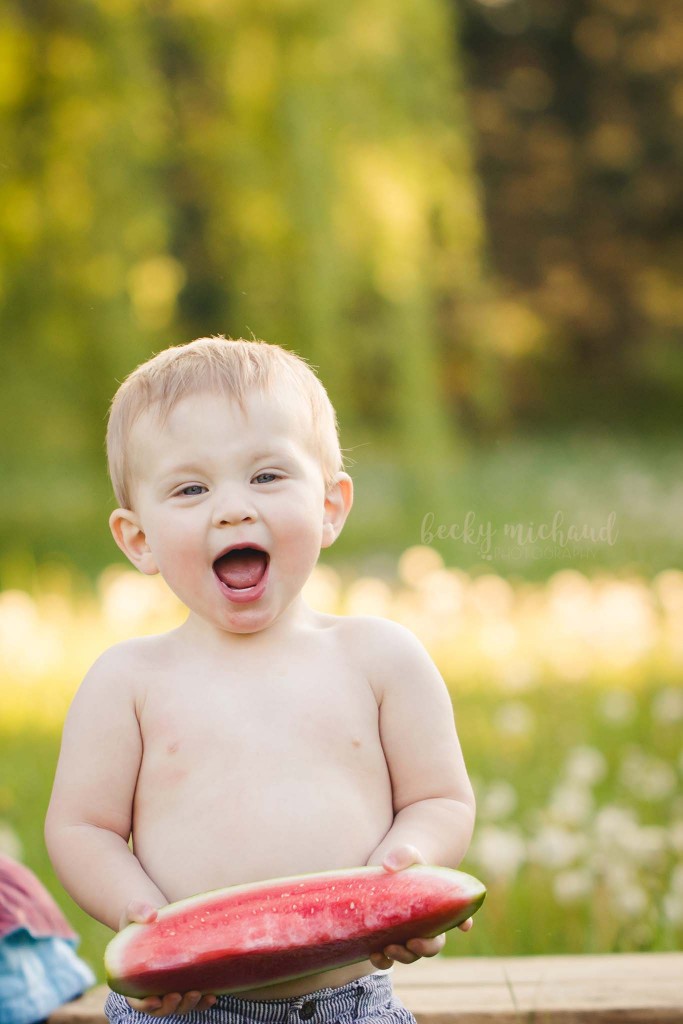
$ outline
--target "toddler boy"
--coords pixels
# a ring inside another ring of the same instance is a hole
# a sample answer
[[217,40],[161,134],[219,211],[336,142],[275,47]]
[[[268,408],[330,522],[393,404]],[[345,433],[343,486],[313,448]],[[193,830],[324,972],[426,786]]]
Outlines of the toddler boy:
[[[117,502],[109,522],[116,543],[141,573],[160,574],[190,611],[185,623],[165,634],[128,640],[104,652],[87,674],[68,713],[46,826],[47,847],[61,881],[80,907],[115,931],[130,921],[151,922],[164,904],[210,889],[276,877],[371,864],[396,871],[416,861],[457,867],[470,841],[475,806],[445,685],[429,656],[407,628],[375,617],[326,615],[308,607],[301,592],[321,552],[339,536],[352,504],[352,480],[343,470],[334,410],[322,385],[308,364],[291,352],[263,342],[205,338],[158,353],[124,380],[112,403],[107,436],[109,467]],[[388,947],[361,963],[231,996],[194,992],[127,1000],[111,993],[105,1010],[112,1024],[142,1024],[146,1019],[206,1010],[205,1024],[284,1024],[366,1020],[415,1021],[393,994],[388,967],[438,953],[445,938],[416,938]]]

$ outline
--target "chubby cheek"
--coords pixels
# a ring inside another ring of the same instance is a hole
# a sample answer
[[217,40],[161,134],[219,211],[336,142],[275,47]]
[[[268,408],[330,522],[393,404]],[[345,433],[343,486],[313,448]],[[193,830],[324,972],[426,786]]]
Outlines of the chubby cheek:
[[151,539],[151,544],[159,571],[169,585],[176,591],[196,572],[204,553],[200,550],[196,540],[190,531],[174,530],[161,528]]
[[322,520],[318,521],[313,519],[304,524],[298,522],[282,524],[278,532],[279,549],[285,565],[295,572],[306,568],[310,571],[317,561],[320,553],[323,535]]

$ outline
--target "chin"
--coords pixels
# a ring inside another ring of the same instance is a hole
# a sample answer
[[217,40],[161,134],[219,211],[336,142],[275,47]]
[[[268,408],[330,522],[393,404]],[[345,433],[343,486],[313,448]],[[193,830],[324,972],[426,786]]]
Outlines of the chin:
[[249,613],[240,616],[236,616],[228,623],[224,621],[217,624],[223,632],[231,634],[245,635],[258,633],[267,629],[271,626],[278,620],[279,616],[272,616],[254,610]]

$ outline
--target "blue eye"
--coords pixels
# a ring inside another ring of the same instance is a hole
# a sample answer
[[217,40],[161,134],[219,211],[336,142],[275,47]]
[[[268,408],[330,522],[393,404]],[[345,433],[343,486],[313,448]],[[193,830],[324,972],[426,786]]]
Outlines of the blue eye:
[[263,482],[268,483],[278,479],[277,474],[269,472],[265,472],[257,475],[253,480],[258,483]]
[[200,485],[189,485],[182,489],[179,493],[185,496],[195,496],[201,493],[207,489]]

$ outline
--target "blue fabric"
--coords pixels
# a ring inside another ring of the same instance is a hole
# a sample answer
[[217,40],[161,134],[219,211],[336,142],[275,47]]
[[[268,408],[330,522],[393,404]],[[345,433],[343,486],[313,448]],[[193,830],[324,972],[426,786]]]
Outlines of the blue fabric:
[[33,938],[26,928],[20,928],[0,939],[0,1024],[33,1024],[44,1019],[60,1005],[80,995],[96,982],[91,970],[75,953],[75,942],[57,937]]

